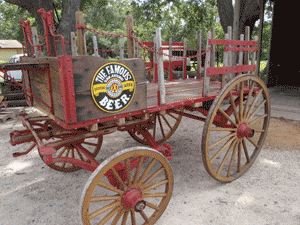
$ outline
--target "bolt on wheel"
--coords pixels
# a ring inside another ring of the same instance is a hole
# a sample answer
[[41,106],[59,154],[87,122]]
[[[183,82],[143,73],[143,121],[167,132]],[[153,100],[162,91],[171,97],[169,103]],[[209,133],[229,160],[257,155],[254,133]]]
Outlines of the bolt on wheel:
[[205,168],[210,175],[215,179],[222,182],[230,182],[239,177],[248,170],[255,160],[259,153],[264,143],[269,124],[270,114],[270,102],[267,89],[263,81],[255,75],[243,75],[235,78],[225,86],[214,101],[210,109],[204,126],[202,140],[202,156]]
[[86,184],[81,197],[80,206],[80,213],[83,224],[129,224],[133,225],[138,224],[154,224],[162,214],[167,206],[171,196],[173,188],[173,177],[171,168],[167,159],[160,153],[148,147],[135,147],[123,150],[117,153],[103,162],[93,173]]

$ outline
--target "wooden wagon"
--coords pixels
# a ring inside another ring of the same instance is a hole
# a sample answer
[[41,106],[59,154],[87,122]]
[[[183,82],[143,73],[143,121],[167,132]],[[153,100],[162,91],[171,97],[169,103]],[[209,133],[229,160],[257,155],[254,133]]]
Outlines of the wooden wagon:
[[[26,154],[36,146],[42,159],[49,167],[62,172],[76,171],[82,168],[93,172],[84,188],[80,203],[80,219],[83,224],[154,224],[163,213],[171,197],[174,181],[171,167],[169,161],[172,157],[171,146],[167,144],[159,145],[170,138],[179,125],[183,116],[205,122],[202,138],[201,152],[204,165],[208,173],[215,179],[221,182],[230,182],[239,177],[253,164],[263,145],[268,129],[270,114],[270,103],[267,88],[261,79],[247,72],[255,70],[255,64],[250,65],[228,66],[230,61],[226,56],[223,68],[209,68],[209,57],[211,46],[217,44],[224,44],[227,57],[231,51],[240,51],[240,62],[242,62],[242,51],[255,52],[257,41],[211,40],[209,32],[207,40],[206,67],[203,79],[183,79],[172,82],[163,80],[162,54],[158,51],[158,77],[157,82],[148,83],[145,74],[145,62],[138,58],[119,60],[107,60],[101,57],[84,55],[84,41],[83,30],[87,28],[78,22],[77,33],[79,55],[66,55],[64,51],[61,55],[41,56],[39,52],[41,44],[32,43],[36,34],[32,34],[29,24],[22,21],[28,57],[24,57],[20,64],[1,64],[0,68],[3,72],[14,69],[22,69],[27,100],[30,105],[44,112],[47,116],[32,116],[25,114],[20,115],[26,130],[10,132],[10,144],[15,145],[27,142],[34,142],[26,152],[14,153],[14,157]],[[100,164],[95,159],[100,150],[104,135],[116,131],[127,131],[137,141],[150,147],[137,147],[121,150]],[[49,51],[51,47],[50,33],[57,44],[66,45],[62,36],[54,35],[52,20],[46,21],[51,14],[41,10],[45,26],[45,42]],[[128,43],[129,53],[133,48],[133,40],[137,41],[132,28],[128,30]],[[220,81],[211,81],[210,76],[221,75]],[[130,52],[129,57],[134,57]]]

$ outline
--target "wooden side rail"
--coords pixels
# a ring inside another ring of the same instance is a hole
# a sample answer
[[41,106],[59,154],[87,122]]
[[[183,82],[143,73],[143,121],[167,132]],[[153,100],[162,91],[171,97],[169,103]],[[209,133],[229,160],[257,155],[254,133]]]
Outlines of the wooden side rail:
[[0,70],[28,70],[41,69],[45,69],[49,68],[49,63],[8,63],[4,64],[0,64]]

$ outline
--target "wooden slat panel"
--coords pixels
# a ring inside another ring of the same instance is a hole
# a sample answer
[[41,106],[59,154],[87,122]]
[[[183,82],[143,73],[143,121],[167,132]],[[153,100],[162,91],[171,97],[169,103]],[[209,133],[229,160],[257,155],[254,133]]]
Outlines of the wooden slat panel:
[[250,52],[258,51],[258,48],[254,48],[240,47],[226,47],[225,46],[224,51],[231,51],[235,52],[242,51],[252,51]]
[[256,41],[248,41],[232,40],[223,40],[213,39],[209,39],[208,43],[211,45],[213,44],[222,45],[236,45],[253,46],[257,46],[258,44],[258,42]]
[[235,66],[229,67],[231,66],[223,67],[211,68],[207,68],[207,74],[208,76],[215,75],[231,73],[237,73],[251,71],[255,71],[256,65],[237,65],[239,66]]

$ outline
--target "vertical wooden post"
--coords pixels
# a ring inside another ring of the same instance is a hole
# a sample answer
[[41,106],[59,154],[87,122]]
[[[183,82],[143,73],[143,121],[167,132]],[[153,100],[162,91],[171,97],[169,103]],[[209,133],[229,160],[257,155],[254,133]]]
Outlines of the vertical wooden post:
[[[187,40],[188,39],[184,38],[183,47],[183,57],[187,57],[186,56],[187,48]],[[184,79],[185,79],[187,78],[186,73],[186,68],[187,62],[186,58],[184,58],[183,61],[183,65]]]
[[[158,72],[158,89],[160,92],[160,99],[161,104],[166,104],[166,94],[164,80],[163,62],[163,55],[159,54],[157,54]],[[156,30],[156,51],[159,52],[161,51],[162,44],[161,37],[161,30],[162,29],[158,28]]]
[[[215,45],[212,45],[212,49],[211,53],[212,51],[210,62],[210,64],[211,62],[210,67],[215,67]],[[211,29],[211,33],[212,39],[215,39],[215,30],[213,26]]]
[[95,56],[101,57],[99,56],[98,47],[97,38],[94,34],[93,39],[93,44],[94,52]]
[[[172,61],[173,60],[172,57],[169,57],[169,79],[171,82],[173,78],[173,74]],[[172,38],[169,38],[169,55],[172,56]]]
[[76,40],[75,33],[75,32],[71,32],[70,37],[71,35],[71,46],[72,56],[77,56]]
[[[243,65],[243,51],[239,51],[239,65]],[[240,36],[240,40],[243,41],[244,41],[244,34],[241,34]],[[239,47],[244,47],[242,45]],[[242,73],[237,74],[239,75]]]
[[[248,41],[250,40],[250,27],[248,26],[246,26],[245,31],[245,40]],[[245,51],[245,65],[249,65],[249,60],[250,62],[249,58],[250,54],[249,55],[249,51]]]
[[[256,51],[252,52],[252,58],[251,65],[254,65],[255,64],[256,56],[256,52],[254,52]],[[257,70],[255,71],[251,71],[251,74],[258,74],[256,71],[260,71],[256,69]],[[256,35],[254,38],[254,41],[257,41],[258,37]],[[257,63],[256,66],[260,66],[261,65]]]
[[[243,51],[239,51],[239,65],[243,65]],[[243,41],[244,41],[244,34],[241,34],[240,36],[240,40]],[[238,91],[240,88],[240,84],[238,84],[237,87]],[[239,73],[236,75],[241,75],[242,73],[243,72]],[[240,45],[240,47],[243,47],[243,45]]]
[[[227,83],[229,82],[230,78],[229,74],[223,74],[222,77],[222,86],[223,88],[226,84]],[[228,52],[226,51],[224,51],[223,56],[223,67],[229,66],[228,65]],[[228,40],[229,39],[229,35],[227,34],[225,34],[225,40]],[[224,48],[226,47],[225,45]]]
[[120,55],[119,60],[123,60],[124,58],[124,37],[121,37],[120,44]]
[[210,79],[208,75],[207,77],[207,68],[211,67],[210,66],[211,51],[208,51],[208,50],[211,46],[210,44],[209,46],[208,40],[211,39],[211,32],[208,32],[207,41],[207,46],[206,50],[209,52],[206,53],[205,68],[204,78],[203,87],[203,94],[202,92],[203,97],[207,97],[209,94],[209,87]]
[[133,19],[132,15],[128,15],[126,18],[127,31],[128,39],[127,37],[128,49],[128,58],[134,58],[135,54],[134,44],[134,40],[130,38],[130,36],[129,35],[132,30],[134,30],[133,23]]
[[[139,42],[138,42],[137,43],[137,58],[141,58],[140,53],[140,47]],[[138,41],[139,41],[140,41],[140,37],[138,37]]]
[[[233,52],[229,51],[228,52],[228,60],[227,64],[228,62],[227,66],[233,66],[233,61],[232,61],[233,59],[232,54],[233,56]],[[230,26],[229,25],[227,30],[228,36],[228,40],[232,40],[232,27]],[[233,80],[233,75],[231,72],[229,76],[231,80],[232,78]],[[229,47],[232,47],[230,44]]]
[[[78,54],[81,55],[87,55],[85,39],[84,29],[76,29],[77,33],[78,49]],[[75,14],[76,20],[76,24],[79,24],[84,25],[83,17],[83,13],[81,11],[77,11]]]
[[[37,28],[36,27],[32,27],[32,41],[33,45],[38,45],[39,43],[37,31]],[[36,47],[34,47],[34,53],[36,58],[41,57],[41,50],[37,50],[39,49]]]
[[[201,55],[197,57],[197,79],[201,80],[199,79],[201,79],[201,74],[202,64],[201,66],[202,59],[202,55]],[[197,38],[198,36],[197,43],[197,55],[202,53],[201,40],[201,30],[199,29],[197,33]]]
[[[156,34],[154,34],[153,44],[153,48],[155,52],[156,51],[156,47],[157,43],[156,42]],[[153,58],[153,67],[154,65],[157,61],[157,55],[154,51]]]

